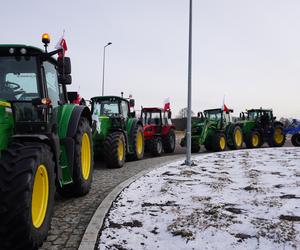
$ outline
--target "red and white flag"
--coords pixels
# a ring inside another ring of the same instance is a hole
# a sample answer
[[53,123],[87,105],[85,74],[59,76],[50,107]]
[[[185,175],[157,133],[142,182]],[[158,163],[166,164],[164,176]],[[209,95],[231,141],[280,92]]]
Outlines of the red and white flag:
[[64,56],[64,55],[68,48],[67,49],[67,44],[65,38],[64,39],[65,32],[64,30],[63,34],[59,40],[56,46],[55,45],[55,49],[63,49],[63,53],[59,53],[58,56],[60,57]]
[[229,112],[229,108],[226,106],[225,101],[225,96],[224,94],[223,101],[222,108],[224,112],[227,112],[225,113]]
[[169,97],[165,99],[164,102],[164,111],[170,110],[170,98]]

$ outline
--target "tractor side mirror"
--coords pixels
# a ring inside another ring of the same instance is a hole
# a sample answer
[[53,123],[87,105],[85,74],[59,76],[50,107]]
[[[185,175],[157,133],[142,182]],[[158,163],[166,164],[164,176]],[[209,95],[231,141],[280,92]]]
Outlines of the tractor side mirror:
[[58,82],[61,84],[67,85],[71,85],[72,83],[72,76],[70,75],[58,75]]
[[202,119],[204,117],[202,112],[198,112],[197,115],[197,117]]
[[135,118],[136,117],[136,113],[137,112],[134,111],[130,112],[130,116],[131,118]]
[[62,58],[58,58],[57,65],[59,74],[70,75],[71,73],[71,61],[69,57],[60,57]]
[[169,109],[168,114],[168,119],[171,119],[172,115],[172,113]]
[[135,100],[134,99],[130,99],[129,101],[129,105],[130,107],[134,107],[135,105]]

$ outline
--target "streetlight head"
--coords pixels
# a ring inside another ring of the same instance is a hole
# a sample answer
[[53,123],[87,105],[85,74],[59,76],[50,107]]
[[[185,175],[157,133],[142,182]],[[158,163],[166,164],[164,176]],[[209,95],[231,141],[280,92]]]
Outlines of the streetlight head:
[[108,41],[107,45],[111,45],[113,43],[109,42]]

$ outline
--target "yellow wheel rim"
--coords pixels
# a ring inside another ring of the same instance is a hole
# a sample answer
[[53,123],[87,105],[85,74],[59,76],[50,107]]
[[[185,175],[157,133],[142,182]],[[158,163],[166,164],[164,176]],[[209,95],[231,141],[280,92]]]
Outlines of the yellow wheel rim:
[[34,179],[33,189],[32,196],[31,212],[32,214],[32,222],[35,228],[39,228],[43,223],[45,218],[48,204],[49,190],[49,182],[47,170],[45,166],[43,165],[39,165],[36,172]]
[[226,141],[224,137],[222,136],[220,139],[220,146],[221,150],[224,150],[226,146]]
[[243,141],[243,139],[242,134],[240,129],[237,129],[235,133],[235,144],[239,147],[242,145]]
[[136,150],[138,155],[140,155],[142,153],[143,149],[143,138],[142,131],[138,131],[137,137]]
[[259,143],[259,138],[257,134],[254,134],[252,137],[252,145],[255,147],[257,147]]
[[124,144],[122,140],[120,139],[119,138],[118,149],[118,157],[119,161],[123,161],[124,155]]
[[277,144],[281,144],[283,142],[284,138],[284,136],[281,129],[280,128],[276,128],[274,134],[274,139],[276,143]]
[[82,138],[81,157],[81,161],[82,175],[84,179],[85,180],[87,180],[89,178],[91,165],[91,148],[90,139],[87,133],[84,133]]

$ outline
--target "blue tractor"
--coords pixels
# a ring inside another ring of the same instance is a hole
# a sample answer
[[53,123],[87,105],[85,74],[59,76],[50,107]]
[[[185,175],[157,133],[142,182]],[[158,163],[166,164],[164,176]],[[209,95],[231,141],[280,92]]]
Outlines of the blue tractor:
[[292,123],[288,128],[284,129],[284,133],[287,135],[288,134],[292,135],[291,140],[292,144],[297,147],[299,147],[300,145],[300,121],[295,119],[293,119]]

